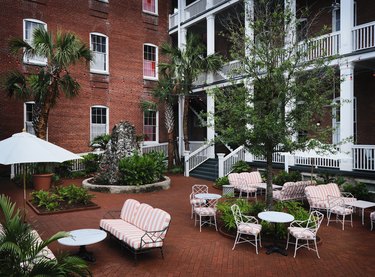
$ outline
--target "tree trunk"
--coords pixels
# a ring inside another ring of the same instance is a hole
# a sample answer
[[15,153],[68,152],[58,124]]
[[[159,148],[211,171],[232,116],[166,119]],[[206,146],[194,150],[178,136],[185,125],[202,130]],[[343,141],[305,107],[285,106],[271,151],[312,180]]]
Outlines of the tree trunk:
[[188,96],[185,96],[184,105],[183,123],[183,133],[184,145],[184,149],[187,151],[189,151],[189,144],[188,127],[188,123],[189,105],[189,100]]
[[273,197],[272,178],[273,180],[272,163],[272,156],[273,152],[272,151],[272,147],[267,147],[266,161],[267,181],[266,179],[267,184],[266,197],[266,206],[268,210],[272,210]]
[[50,108],[50,105],[48,104],[42,104],[41,106],[41,110],[39,116],[39,118],[36,125],[34,126],[35,134],[37,137],[45,140],[47,139],[47,134],[48,120]]
[[168,134],[168,169],[172,168],[174,164],[173,159],[174,161],[174,114],[172,105],[167,102],[166,101],[165,110],[165,126],[167,130]]

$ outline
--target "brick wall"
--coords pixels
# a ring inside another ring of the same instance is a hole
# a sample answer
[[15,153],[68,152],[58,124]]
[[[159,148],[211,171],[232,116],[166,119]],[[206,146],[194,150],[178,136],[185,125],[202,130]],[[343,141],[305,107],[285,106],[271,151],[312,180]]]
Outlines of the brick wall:
[[[33,70],[33,66],[26,66],[10,55],[7,48],[9,37],[23,37],[23,19],[28,18],[37,19],[46,23],[48,30],[54,33],[58,30],[67,30],[75,32],[84,41],[89,45],[89,32],[98,32],[107,35],[109,39],[109,75],[91,74],[88,67],[84,63],[71,68],[71,73],[79,82],[81,86],[80,95],[72,100],[61,97],[56,106],[51,110],[48,131],[50,141],[75,152],[85,152],[89,150],[90,126],[90,107],[94,105],[101,105],[109,108],[109,129],[122,120],[130,121],[135,125],[137,134],[142,134],[143,118],[139,103],[141,99],[150,99],[150,90],[155,82],[143,81],[143,43],[151,43],[158,46],[168,39],[168,21],[169,1],[159,1],[158,16],[149,15],[142,12],[142,0],[110,0],[108,4],[95,0],[70,0],[62,1],[40,0],[3,0],[1,4],[0,15],[2,19],[2,27],[0,31],[0,61],[2,65],[0,69],[1,76],[10,70],[17,68],[24,72]],[[0,139],[6,138],[13,133],[21,131],[23,127],[23,102],[0,97]],[[165,141],[166,137],[162,114],[160,112],[160,141]],[[1,91],[4,97],[5,92]]]

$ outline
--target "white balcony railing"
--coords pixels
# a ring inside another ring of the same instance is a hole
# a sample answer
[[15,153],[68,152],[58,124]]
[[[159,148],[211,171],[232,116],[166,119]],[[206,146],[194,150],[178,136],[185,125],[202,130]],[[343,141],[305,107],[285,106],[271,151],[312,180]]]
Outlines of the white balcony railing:
[[177,26],[178,24],[178,12],[177,12],[173,14],[170,14],[169,17],[169,29],[171,29]]
[[340,32],[335,32],[329,34],[317,37],[312,39],[307,42],[303,41],[299,43],[300,50],[307,51],[306,56],[306,60],[310,61],[311,60],[319,58],[327,57],[339,54],[340,44]]
[[370,48],[375,47],[375,21],[369,23],[360,25],[353,28],[352,34],[353,40],[353,51],[361,50]]
[[339,168],[339,160],[327,158],[320,158],[304,157],[300,157],[296,156],[294,157],[295,165],[306,166],[326,167],[329,168]]
[[354,145],[352,148],[353,166],[353,170],[357,170],[374,171],[375,169],[374,161],[375,157],[375,146],[373,145]]
[[207,0],[200,0],[192,3],[185,8],[185,20],[192,18],[205,11],[206,9]]
[[168,156],[168,143],[166,142],[167,143],[162,143],[146,145],[142,145],[141,148],[141,153],[143,154],[148,153],[153,151],[158,152],[164,152],[162,153],[166,156]]

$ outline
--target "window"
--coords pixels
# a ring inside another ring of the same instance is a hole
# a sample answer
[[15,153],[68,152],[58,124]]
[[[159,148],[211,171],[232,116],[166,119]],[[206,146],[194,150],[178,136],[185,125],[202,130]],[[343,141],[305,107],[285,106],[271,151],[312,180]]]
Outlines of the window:
[[144,112],[144,122],[143,126],[144,141],[147,142],[158,142],[158,111],[148,110]]
[[[340,31],[341,27],[340,11],[340,5],[336,0],[334,4],[332,4],[333,9],[332,12],[332,30],[333,32]],[[357,4],[355,0],[353,3],[353,25],[356,26],[357,24]]]
[[102,34],[96,33],[91,33],[90,36],[90,48],[92,51],[93,56],[93,60],[91,63],[90,67],[90,71],[94,73],[101,73],[106,74],[109,72],[108,69],[108,37]]
[[158,59],[157,58],[158,54],[157,47],[153,45],[149,44],[144,44],[144,52],[143,71],[143,75],[145,79],[156,79],[158,78],[157,73],[157,63]]
[[[38,20],[30,19],[24,19],[23,22],[23,38],[28,44],[32,45],[33,41],[33,34],[35,30],[39,28],[43,28],[47,29],[47,25],[43,22]],[[25,64],[26,63],[40,65],[46,65],[47,61],[46,57],[35,55],[27,55],[25,54],[23,59]]]
[[158,14],[158,0],[142,0],[143,4],[143,12],[145,12],[154,14]]
[[31,134],[35,135],[35,133],[32,122],[32,114],[33,108],[35,104],[34,102],[26,102],[24,105],[24,127],[26,131],[27,132]]
[[92,107],[91,108],[91,114],[90,135],[90,141],[91,141],[96,137],[100,135],[106,134],[109,132],[108,125],[108,108],[103,106],[94,106]]

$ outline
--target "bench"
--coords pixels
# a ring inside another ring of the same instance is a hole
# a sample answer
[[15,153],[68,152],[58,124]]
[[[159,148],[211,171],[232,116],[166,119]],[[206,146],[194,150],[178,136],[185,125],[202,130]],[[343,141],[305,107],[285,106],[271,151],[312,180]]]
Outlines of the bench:
[[335,183],[330,183],[325,185],[309,186],[305,187],[305,194],[310,206],[310,212],[313,210],[323,210],[328,211],[329,205],[328,196],[339,197],[343,200],[344,204],[349,204],[349,203],[357,200],[352,194],[345,192],[341,192],[337,184]]
[[305,193],[305,189],[307,186],[316,185],[316,183],[317,182],[308,180],[308,181],[287,182],[283,185],[281,190],[273,191],[273,196],[274,200],[280,201],[295,200],[302,200],[306,197]]
[[262,179],[260,174],[257,170],[256,171],[252,172],[230,173],[228,176],[229,184],[234,187],[235,190],[239,191],[241,198],[243,192],[247,193],[247,198],[249,195],[249,193],[254,193],[256,198],[257,189],[256,185],[262,183]]
[[109,212],[105,215],[111,215],[111,218],[106,218],[106,216],[100,222],[100,228],[108,233],[112,238],[116,238],[121,244],[123,246],[132,252],[136,262],[137,254],[149,251],[153,249],[160,249],[162,257],[164,260],[163,249],[163,243],[170,224],[171,218],[170,214],[160,209],[151,206],[133,199],[127,199],[124,204],[118,218],[113,218],[113,212]]

